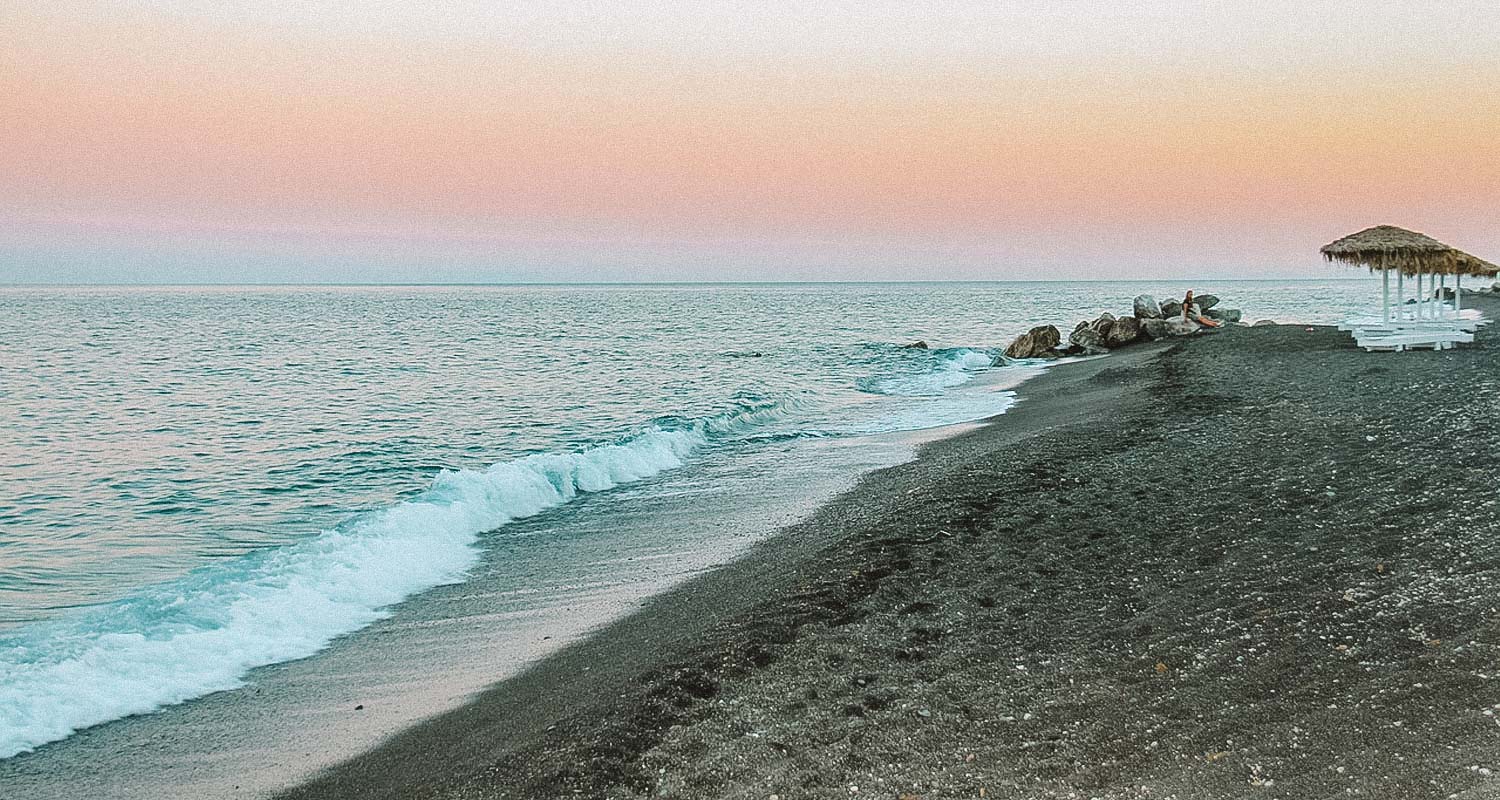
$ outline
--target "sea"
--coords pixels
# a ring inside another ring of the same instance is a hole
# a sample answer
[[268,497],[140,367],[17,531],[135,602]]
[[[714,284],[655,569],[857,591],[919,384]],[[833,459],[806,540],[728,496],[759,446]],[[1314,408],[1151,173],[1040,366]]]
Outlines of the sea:
[[1128,312],[1135,294],[1180,297],[1188,288],[1215,294],[1250,320],[1327,324],[1376,304],[1379,285],[1363,279],[1306,281],[725,284],[570,286],[0,287],[0,781],[36,797],[76,795],[98,780],[110,796],[258,796],[365,749],[414,722],[440,712],[794,522],[871,470],[909,460],[920,443],[1001,414],[1025,398],[1025,380],[1049,365],[1003,358],[1004,344],[1033,326]]

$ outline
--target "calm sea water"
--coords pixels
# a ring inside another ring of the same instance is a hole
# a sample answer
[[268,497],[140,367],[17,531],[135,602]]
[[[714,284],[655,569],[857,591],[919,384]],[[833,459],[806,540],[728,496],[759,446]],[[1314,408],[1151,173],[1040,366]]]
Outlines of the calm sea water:
[[[650,495],[662,509],[689,495],[705,519],[780,482],[851,471],[862,443],[888,433],[937,427],[1001,414],[1016,398],[994,378],[1009,369],[998,349],[1031,325],[1126,311],[1134,294],[1181,295],[1185,283],[1000,284],[745,285],[741,286],[0,289],[0,759],[30,750],[85,727],[239,686],[253,668],[305,657],[389,614],[395,604],[436,586],[464,581],[481,561],[503,573],[507,562],[494,556],[517,521],[574,505],[591,538],[631,535],[610,545],[620,553],[652,553],[651,524],[610,522],[632,496]],[[1218,282],[1208,287],[1251,319],[1328,323],[1373,304],[1378,286],[1367,280],[1287,283]],[[546,587],[545,565],[514,580]],[[934,346],[925,352],[898,346],[918,338]]]

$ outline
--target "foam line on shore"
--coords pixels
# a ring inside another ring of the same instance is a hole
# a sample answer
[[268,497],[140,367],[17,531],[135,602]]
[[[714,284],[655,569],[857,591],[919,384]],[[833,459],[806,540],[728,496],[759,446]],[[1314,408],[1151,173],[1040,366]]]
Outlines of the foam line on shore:
[[754,428],[783,415],[776,404],[760,404],[674,428],[654,427],[625,441],[568,453],[530,455],[481,470],[444,470],[421,495],[291,545],[264,550],[145,589],[125,599],[0,637],[0,759],[64,738],[82,728],[240,686],[249,669],[313,655],[335,638],[385,617],[390,606],[417,592],[462,579],[478,557],[478,535],[567,502],[581,493],[602,491],[677,468],[714,438]]
[[946,426],[1004,413],[1016,400],[1013,391],[948,391],[969,383],[995,363],[994,355],[979,349],[955,348],[926,353],[922,371],[889,379],[893,403],[874,420],[830,419],[810,430],[798,402],[747,398],[729,412],[698,419],[664,418],[626,440],[566,453],[537,453],[476,470],[444,470],[417,496],[289,545],[266,549],[191,572],[178,579],[145,587],[122,599],[0,635],[0,759],[67,737],[80,729],[241,686],[252,668],[312,656],[337,638],[386,617],[391,606],[426,589],[461,581],[480,556],[479,535],[566,503],[583,493],[600,492],[683,466],[692,456],[716,443],[792,437],[865,435]]

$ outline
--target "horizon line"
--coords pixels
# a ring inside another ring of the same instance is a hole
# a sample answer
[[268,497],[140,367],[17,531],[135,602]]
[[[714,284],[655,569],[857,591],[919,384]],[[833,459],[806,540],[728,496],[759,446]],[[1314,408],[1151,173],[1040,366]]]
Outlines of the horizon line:
[[699,280],[627,281],[424,281],[402,282],[63,282],[22,282],[0,283],[0,288],[283,288],[291,287],[307,288],[538,287],[712,286],[843,285],[880,285],[1011,284],[1015,283],[1038,284],[1119,283],[1213,281],[1248,283],[1285,283],[1324,282],[1332,280],[1375,280],[1369,276],[1287,278],[1241,278],[1204,276],[1180,278],[1165,277],[1069,279],[986,279],[754,280],[722,281]]

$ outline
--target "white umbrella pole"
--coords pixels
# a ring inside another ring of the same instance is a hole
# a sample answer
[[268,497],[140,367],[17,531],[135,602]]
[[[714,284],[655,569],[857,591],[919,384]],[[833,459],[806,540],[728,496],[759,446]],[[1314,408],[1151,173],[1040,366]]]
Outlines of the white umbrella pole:
[[1397,301],[1396,306],[1398,319],[1404,319],[1404,271],[1398,269],[1397,274]]
[[1461,283],[1462,273],[1455,275],[1455,302],[1454,306],[1455,318],[1461,317],[1461,301],[1462,285]]
[[1439,287],[1437,290],[1437,304],[1435,307],[1439,315],[1445,314],[1442,308],[1445,301],[1446,287],[1446,273],[1439,275]]
[[1389,323],[1390,319],[1390,297],[1389,272],[1382,268],[1382,318],[1384,323]]

